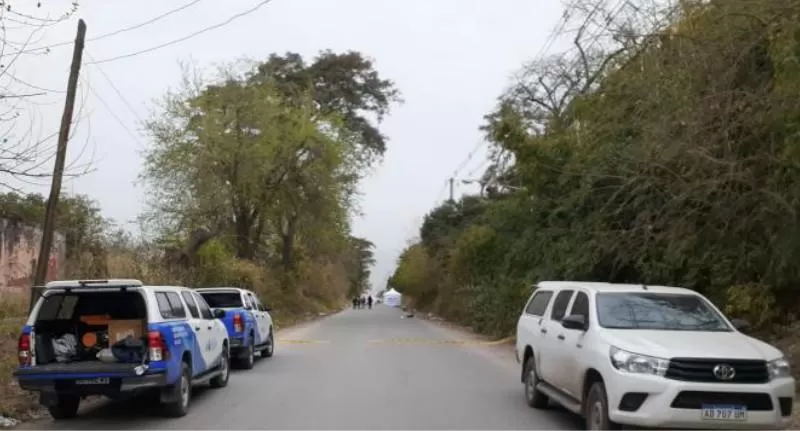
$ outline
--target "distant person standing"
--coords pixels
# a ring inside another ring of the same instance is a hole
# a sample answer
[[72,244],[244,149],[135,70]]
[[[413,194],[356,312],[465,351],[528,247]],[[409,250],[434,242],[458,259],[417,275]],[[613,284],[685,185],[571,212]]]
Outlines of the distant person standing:
[[368,296],[367,299],[367,301],[369,309],[371,309],[373,304],[373,298],[370,296]]
[[352,305],[353,309],[356,309],[358,306],[358,299],[357,297],[353,297],[351,303],[352,301]]

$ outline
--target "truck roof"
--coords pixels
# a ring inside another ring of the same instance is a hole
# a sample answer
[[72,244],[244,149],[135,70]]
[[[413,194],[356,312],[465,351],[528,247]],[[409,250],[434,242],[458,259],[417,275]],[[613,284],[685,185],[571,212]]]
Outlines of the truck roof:
[[563,288],[581,288],[598,293],[603,292],[649,292],[660,293],[683,294],[697,294],[697,292],[684,288],[671,286],[615,283],[597,282],[569,281],[542,281],[537,283],[538,287],[543,288],[552,288],[556,289]]
[[52,281],[45,284],[45,289],[60,288],[92,288],[113,287],[117,288],[122,287],[143,287],[144,285],[141,280],[131,279],[88,279],[84,280],[64,280]]
[[239,292],[244,291],[251,292],[247,289],[236,287],[207,287],[205,288],[199,288],[195,289],[196,291],[201,292],[227,292],[234,291]]

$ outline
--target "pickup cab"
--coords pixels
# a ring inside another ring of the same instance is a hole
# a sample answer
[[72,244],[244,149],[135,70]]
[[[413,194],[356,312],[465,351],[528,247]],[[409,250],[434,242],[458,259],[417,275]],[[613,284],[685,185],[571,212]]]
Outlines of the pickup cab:
[[231,357],[235,359],[235,364],[241,369],[253,369],[256,351],[260,352],[262,359],[273,356],[275,347],[273,331],[273,322],[269,312],[270,308],[262,304],[257,295],[250,290],[233,287],[211,287],[195,289],[214,310],[225,310],[223,321],[228,332],[231,344]]
[[101,395],[116,399],[146,393],[161,403],[165,413],[174,418],[188,414],[192,389],[195,385],[208,384],[217,388],[226,387],[229,377],[230,342],[224,325],[219,321],[226,313],[222,310],[212,311],[203,298],[190,288],[177,286],[146,286],[138,279],[57,281],[47,283],[32,310],[18,340],[19,367],[12,373],[22,389],[39,393],[40,403],[48,408],[52,417],[57,420],[76,416],[81,400],[89,395]]

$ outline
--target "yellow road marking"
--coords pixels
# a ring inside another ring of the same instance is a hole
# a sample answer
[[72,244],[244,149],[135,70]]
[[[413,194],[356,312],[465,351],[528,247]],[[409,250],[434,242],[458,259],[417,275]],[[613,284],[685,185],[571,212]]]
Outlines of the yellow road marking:
[[391,338],[393,339],[379,340],[370,340],[369,342],[373,344],[393,344],[397,345],[404,344],[444,345],[497,345],[505,343],[509,341],[509,339],[505,339],[492,341],[470,340],[444,340],[428,339],[406,338]]
[[278,343],[293,344],[325,344],[330,343],[329,341],[319,340],[304,340],[284,339],[280,339],[279,338]]

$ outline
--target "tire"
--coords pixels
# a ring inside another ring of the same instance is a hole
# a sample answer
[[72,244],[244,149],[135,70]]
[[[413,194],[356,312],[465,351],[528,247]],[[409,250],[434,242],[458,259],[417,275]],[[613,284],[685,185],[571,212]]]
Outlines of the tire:
[[267,346],[263,349],[260,352],[262,358],[268,358],[273,356],[274,354],[274,350],[275,346],[273,334],[271,328],[268,337]]
[[524,384],[526,401],[529,407],[539,409],[544,409],[548,407],[549,403],[549,397],[537,389],[536,386],[540,381],[536,373],[535,360],[533,356],[531,356],[526,361],[524,365]]
[[182,361],[182,369],[181,376],[177,383],[175,389],[178,393],[178,399],[175,401],[170,403],[164,404],[164,411],[167,416],[172,417],[184,417],[188,412],[191,399],[192,386],[191,377],[191,372],[188,364]]
[[239,368],[249,370],[254,367],[255,360],[254,339],[251,334],[248,341],[248,346],[245,348],[243,356],[240,357],[238,361]]
[[230,374],[230,356],[228,346],[224,344],[221,359],[221,374],[211,379],[209,383],[212,388],[222,388],[227,386],[229,380]]
[[54,420],[61,420],[70,419],[76,417],[80,404],[80,397],[73,395],[58,395],[56,403],[47,407]]
[[603,381],[599,381],[592,384],[587,396],[586,403],[584,407],[585,425],[585,429],[590,430],[617,430],[622,428],[618,425],[610,420],[608,414],[608,404],[606,392]]

